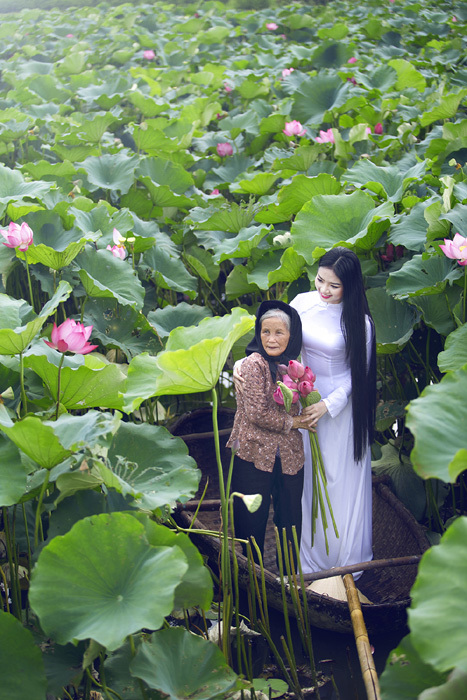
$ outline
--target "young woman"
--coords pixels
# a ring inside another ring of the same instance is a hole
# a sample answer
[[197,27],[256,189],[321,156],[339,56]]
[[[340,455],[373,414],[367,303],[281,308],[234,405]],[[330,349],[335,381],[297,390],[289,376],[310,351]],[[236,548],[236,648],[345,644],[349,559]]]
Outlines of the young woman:
[[287,539],[293,542],[292,525],[296,528],[298,540],[300,542],[304,455],[302,437],[298,429],[304,426],[298,412],[298,406],[294,405],[290,414],[273,400],[277,373],[277,363],[287,364],[289,360],[297,359],[302,343],[302,329],[298,313],[285,303],[278,301],[266,301],[261,304],[257,313],[254,339],[247,347],[247,356],[242,365],[242,376],[245,381],[241,390],[237,395],[237,409],[232,433],[227,445],[236,448],[232,481],[232,490],[243,494],[262,494],[261,507],[254,514],[248,511],[241,498],[234,498],[234,524],[236,537],[244,540],[253,536],[263,554],[266,528],[272,495],[274,510],[274,521],[282,536],[282,528],[286,529]]
[[[320,260],[315,282],[316,291],[300,294],[291,301],[291,306],[298,311],[302,322],[303,336],[301,359],[316,375],[315,385],[323,398],[320,402],[304,409],[302,416],[307,428],[317,432],[327,477],[327,487],[339,535],[336,539],[329,515],[327,534],[330,551],[327,555],[323,530],[318,521],[312,547],[312,464],[308,433],[303,433],[305,454],[302,533],[300,555],[303,572],[308,573],[370,560],[372,556],[372,500],[370,444],[373,438],[376,397],[376,355],[374,326],[365,294],[360,263],[356,254],[344,247],[337,247],[327,252]],[[242,383],[243,366],[234,370],[234,379]]]
[[309,427],[316,428],[326,471],[328,491],[340,538],[335,537],[332,525],[328,527],[329,554],[326,554],[323,530],[318,522],[312,547],[311,541],[312,515],[312,501],[311,458],[308,436],[304,436],[305,459],[304,488],[302,504],[303,521],[300,557],[304,572],[312,572],[365,561],[372,559],[372,498],[370,446],[373,438],[376,398],[376,353],[374,325],[365,294],[360,263],[357,256],[348,248],[338,247],[330,250],[320,260],[315,282],[316,291],[300,294],[290,303],[299,312],[303,329],[302,362],[310,367],[316,375],[315,384],[323,399],[318,403],[303,410]]

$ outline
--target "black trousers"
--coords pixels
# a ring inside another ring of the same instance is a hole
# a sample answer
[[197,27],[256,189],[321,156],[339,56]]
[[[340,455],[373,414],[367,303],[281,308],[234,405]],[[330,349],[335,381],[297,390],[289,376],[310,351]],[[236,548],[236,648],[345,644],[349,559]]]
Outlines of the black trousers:
[[[240,497],[234,497],[234,518],[235,536],[241,539],[254,537],[263,555],[266,528],[272,496],[274,512],[274,522],[278,529],[280,534],[281,547],[283,547],[282,528],[286,530],[287,540],[292,542],[294,559],[296,566],[296,553],[293,544],[292,526],[295,526],[298,540],[300,544],[302,520],[301,500],[303,488],[304,468],[294,475],[283,474],[280,457],[276,457],[272,473],[258,470],[254,464],[235,456],[233,470],[231,492],[235,491],[245,494],[261,494],[262,498],[261,505],[257,511],[250,513]],[[258,561],[256,550],[253,546],[253,553],[256,561]],[[246,555],[246,545],[242,545],[244,555]]]

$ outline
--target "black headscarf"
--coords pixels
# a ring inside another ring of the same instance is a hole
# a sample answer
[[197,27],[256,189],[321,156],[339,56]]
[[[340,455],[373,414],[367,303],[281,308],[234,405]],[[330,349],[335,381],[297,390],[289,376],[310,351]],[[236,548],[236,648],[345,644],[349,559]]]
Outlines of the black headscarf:
[[[297,311],[287,304],[278,300],[269,300],[261,303],[256,313],[255,336],[246,348],[246,356],[256,352],[268,361],[273,381],[276,382],[277,364],[283,364],[287,365],[290,360],[295,360],[299,355],[301,351],[302,341],[302,326],[300,317]],[[290,338],[286,350],[279,357],[272,357],[267,354],[263,347],[261,340],[261,328],[260,319],[269,309],[278,309],[285,312],[290,317]]]

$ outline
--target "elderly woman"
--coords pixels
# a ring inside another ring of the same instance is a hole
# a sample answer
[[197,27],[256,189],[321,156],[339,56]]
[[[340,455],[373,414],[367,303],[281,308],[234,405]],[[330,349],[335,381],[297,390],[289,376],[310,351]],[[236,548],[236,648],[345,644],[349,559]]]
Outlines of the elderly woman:
[[[302,437],[298,429],[305,427],[299,415],[298,405],[293,405],[290,414],[274,401],[273,395],[277,376],[277,365],[296,359],[300,352],[302,341],[301,323],[298,313],[288,305],[279,301],[266,301],[261,304],[257,313],[254,339],[247,347],[247,356],[242,365],[242,376],[245,381],[243,390],[237,394],[237,410],[231,436],[227,445],[236,449],[232,481],[232,490],[244,494],[262,494],[261,507],[254,514],[248,511],[241,498],[234,498],[234,521],[236,537],[243,539],[253,537],[263,554],[266,528],[272,495],[274,511],[274,521],[280,532],[285,528],[288,541],[293,541],[292,526],[296,527],[297,537],[300,542],[302,516],[301,512],[304,454]],[[257,560],[256,550],[252,549]],[[244,554],[247,548],[243,545]]]

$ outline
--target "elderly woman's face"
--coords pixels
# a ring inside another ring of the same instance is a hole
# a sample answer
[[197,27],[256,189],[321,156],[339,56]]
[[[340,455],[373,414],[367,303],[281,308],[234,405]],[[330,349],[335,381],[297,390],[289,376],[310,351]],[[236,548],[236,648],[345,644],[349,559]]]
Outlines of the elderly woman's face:
[[281,319],[273,317],[263,320],[261,328],[261,341],[264,349],[267,354],[272,357],[278,357],[286,350],[290,337],[290,333],[285,324]]

